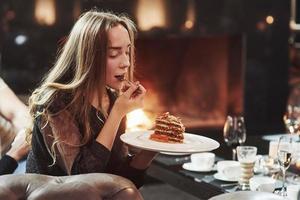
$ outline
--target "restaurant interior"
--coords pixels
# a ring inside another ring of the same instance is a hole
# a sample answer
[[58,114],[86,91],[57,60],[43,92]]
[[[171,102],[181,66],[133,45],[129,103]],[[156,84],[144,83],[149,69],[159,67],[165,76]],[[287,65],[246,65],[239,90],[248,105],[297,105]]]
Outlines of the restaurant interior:
[[[295,137],[300,134],[300,95],[300,39],[299,35],[300,25],[300,5],[296,0],[176,0],[28,0],[0,0],[0,76],[18,97],[27,105],[29,97],[53,65],[74,24],[81,14],[91,9],[116,13],[124,13],[136,23],[138,31],[135,49],[135,80],[139,80],[147,90],[143,109],[135,110],[127,115],[127,132],[154,130],[156,118],[163,113],[168,112],[180,119],[187,133],[210,139],[218,143],[217,147],[205,150],[192,150],[186,151],[163,149],[157,156],[147,170],[144,186],[139,190],[144,199],[233,199],[284,199],[286,194],[281,193],[284,189],[290,199],[298,199],[292,195],[300,194],[300,159],[293,155],[293,159],[287,167],[281,167],[279,156],[279,138],[287,135]],[[238,168],[230,163],[231,172],[240,171],[238,180],[230,180],[215,176],[222,170],[221,161],[233,161],[240,164]],[[254,167],[244,166],[240,159],[242,149],[236,146],[256,147]],[[200,165],[207,162],[209,156],[213,156],[213,165],[209,171],[193,169],[189,164],[196,162]],[[4,193],[1,188],[19,179],[14,177],[4,177],[2,182],[0,175],[0,197],[15,199]],[[230,123],[241,132],[242,136],[227,136],[231,130]],[[39,176],[31,178],[26,184],[34,183],[37,191]],[[24,165],[12,175],[17,176],[26,172]],[[208,150],[214,154],[194,156]],[[49,178],[45,183],[45,188],[55,180]],[[249,172],[252,176],[243,179],[239,177]],[[78,192],[78,198],[87,194],[86,190],[80,194],[81,188]],[[293,117],[294,123],[292,128],[289,116]],[[58,199],[49,195],[43,199]],[[246,189],[240,186],[245,183],[249,184]],[[58,194],[66,191],[56,189]],[[69,179],[60,179],[66,184]],[[274,187],[271,192],[266,187]],[[264,180],[256,177],[268,177]],[[5,98],[0,92],[0,99]],[[270,178],[275,181],[269,184]],[[86,178],[80,181],[90,181]]]

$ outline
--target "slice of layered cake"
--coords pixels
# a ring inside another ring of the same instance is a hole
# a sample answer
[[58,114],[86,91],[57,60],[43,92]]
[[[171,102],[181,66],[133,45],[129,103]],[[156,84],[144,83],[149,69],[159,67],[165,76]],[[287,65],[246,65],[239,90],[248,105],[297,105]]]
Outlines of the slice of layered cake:
[[180,119],[180,118],[174,116],[169,114],[169,112],[167,112],[157,117],[155,121],[155,128],[154,133],[150,135],[150,139],[153,140],[161,142],[172,143],[183,143],[184,136],[183,134],[185,130],[185,128]]

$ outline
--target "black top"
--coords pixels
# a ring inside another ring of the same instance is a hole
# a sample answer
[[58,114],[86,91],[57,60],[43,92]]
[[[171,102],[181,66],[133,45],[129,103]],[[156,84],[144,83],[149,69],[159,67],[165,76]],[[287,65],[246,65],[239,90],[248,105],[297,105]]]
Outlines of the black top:
[[9,174],[13,173],[14,172],[18,165],[17,161],[13,158],[7,155],[4,155],[0,160],[0,175]]
[[[145,173],[145,170],[138,170],[128,165],[131,159],[128,153],[128,149],[120,139],[120,135],[125,132],[125,119],[123,119],[117,132],[117,134],[111,152],[103,145],[97,142],[96,139],[102,128],[106,118],[98,111],[92,107],[90,114],[90,118],[91,130],[93,134],[93,138],[86,145],[79,147],[79,150],[75,157],[73,164],[72,163],[70,174],[99,173],[109,173],[119,175],[129,179],[138,187],[142,187]],[[26,172],[31,173],[37,173],[49,175],[60,176],[68,175],[68,173],[64,166],[59,162],[53,163],[53,160],[49,152],[50,147],[47,141],[47,134],[49,135],[45,129],[41,117],[37,117],[34,122],[32,137],[32,150],[30,151],[27,159]],[[111,104],[109,110],[110,111],[117,97],[109,89],[108,92]],[[60,122],[57,123],[67,124],[66,118],[59,118]],[[82,126],[78,121],[76,125],[81,134]],[[64,133],[68,134],[68,127],[62,127]],[[50,132],[54,129],[50,128]],[[51,124],[46,126],[51,126]]]

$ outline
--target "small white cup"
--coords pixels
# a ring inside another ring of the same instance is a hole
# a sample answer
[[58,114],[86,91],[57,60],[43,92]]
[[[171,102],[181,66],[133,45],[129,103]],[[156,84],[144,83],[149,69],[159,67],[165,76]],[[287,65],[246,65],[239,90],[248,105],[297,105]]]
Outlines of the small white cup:
[[270,192],[272,193],[273,192],[275,188],[275,184],[276,180],[270,177],[257,177],[253,176],[249,181],[250,189],[253,191]]
[[277,153],[278,145],[278,141],[270,141],[269,146],[269,156],[272,158],[277,158]]
[[235,178],[240,177],[241,171],[240,163],[238,161],[224,160],[225,161],[220,161],[217,163],[217,167],[218,173],[222,176],[226,178],[231,179]]
[[300,199],[300,185],[288,185],[287,188],[287,196],[289,199],[290,200],[298,200],[299,197]]
[[215,159],[215,154],[210,152],[202,152],[204,153],[199,153],[191,154],[191,162],[194,167],[198,169],[202,169],[211,170],[213,167]]

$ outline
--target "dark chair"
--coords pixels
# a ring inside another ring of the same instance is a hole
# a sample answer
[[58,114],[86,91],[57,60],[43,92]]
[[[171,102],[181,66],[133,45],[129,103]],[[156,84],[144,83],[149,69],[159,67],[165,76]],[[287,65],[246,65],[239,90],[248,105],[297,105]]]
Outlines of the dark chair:
[[21,200],[25,199],[30,200],[107,200],[139,200],[143,199],[139,191],[132,182],[122,177],[114,175],[102,173],[95,173],[91,174],[85,174],[59,177],[35,174],[4,175],[0,177],[0,200]]

